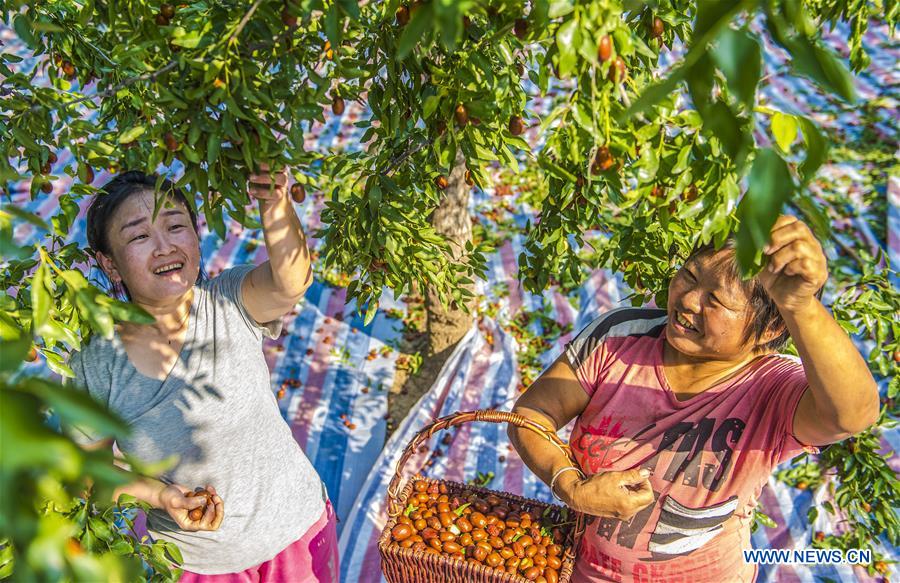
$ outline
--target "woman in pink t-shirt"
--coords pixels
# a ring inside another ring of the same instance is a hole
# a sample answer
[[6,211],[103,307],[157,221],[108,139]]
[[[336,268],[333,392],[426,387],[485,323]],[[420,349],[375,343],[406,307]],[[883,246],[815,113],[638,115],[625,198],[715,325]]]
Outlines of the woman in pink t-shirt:
[[[510,437],[524,461],[564,503],[589,516],[578,553],[574,581],[695,582],[754,581],[757,565],[744,563],[742,550],[750,548],[750,527],[757,498],[775,465],[800,453],[847,438],[875,423],[879,411],[878,388],[857,348],[817,298],[828,274],[823,250],[807,226],[792,216],[781,216],[772,229],[767,268],[749,282],[740,280],[732,244],[720,250],[701,248],[689,258],[670,283],[667,310],[622,308],[602,315],[578,334],[563,354],[517,401],[514,411],[557,431],[577,417],[570,442],[580,467],[575,469],[548,441],[511,426]],[[801,358],[777,354],[791,337]]]

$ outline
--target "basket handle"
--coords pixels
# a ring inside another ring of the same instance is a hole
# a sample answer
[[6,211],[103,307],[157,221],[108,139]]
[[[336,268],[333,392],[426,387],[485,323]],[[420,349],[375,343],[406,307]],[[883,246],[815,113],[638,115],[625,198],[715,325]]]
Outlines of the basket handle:
[[403,509],[399,502],[401,475],[402,468],[411,456],[423,442],[427,440],[435,433],[454,426],[475,421],[481,421],[493,423],[509,423],[532,431],[543,437],[558,448],[575,467],[579,467],[569,447],[555,433],[536,422],[516,413],[504,411],[486,409],[473,411],[459,412],[437,419],[420,430],[406,447],[395,468],[395,473],[388,487],[388,513],[389,517],[395,517],[402,513]]

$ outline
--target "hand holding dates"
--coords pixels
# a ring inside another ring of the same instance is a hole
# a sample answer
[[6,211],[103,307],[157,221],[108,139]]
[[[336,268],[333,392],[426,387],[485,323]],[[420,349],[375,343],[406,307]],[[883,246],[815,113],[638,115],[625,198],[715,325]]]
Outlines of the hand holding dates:
[[584,479],[580,479],[572,471],[562,475],[556,488],[562,500],[569,506],[577,511],[595,516],[616,518],[627,520],[655,501],[652,488],[648,479],[650,473],[645,470],[632,469],[624,471],[609,471],[591,475]]
[[197,488],[195,492],[176,484],[165,487],[159,497],[160,502],[159,506],[166,511],[179,527],[186,531],[213,531],[218,529],[224,517],[224,504],[213,487],[208,485],[204,488]]

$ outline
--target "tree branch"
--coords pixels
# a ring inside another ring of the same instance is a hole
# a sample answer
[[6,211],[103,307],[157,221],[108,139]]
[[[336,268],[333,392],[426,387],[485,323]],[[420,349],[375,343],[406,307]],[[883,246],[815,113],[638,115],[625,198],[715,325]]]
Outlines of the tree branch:
[[240,33],[249,21],[253,14],[261,3],[262,0],[256,0],[254,3],[243,17],[236,28],[229,37],[226,44],[230,44]]
[[[136,77],[129,78],[113,87],[99,93],[84,96],[80,98],[62,104],[61,109],[65,109],[83,102],[94,99],[100,99],[113,95],[123,88],[140,81],[153,80],[159,76],[171,70],[178,64],[178,60],[173,60],[163,67],[153,72],[149,72]],[[35,105],[30,109],[35,113],[40,111],[40,105]]]
[[411,156],[423,148],[427,144],[427,140],[420,140],[418,144],[408,149],[404,152],[390,161],[383,174],[389,175],[402,163]]
[[[861,258],[857,252],[842,241],[836,233],[828,240],[833,242],[848,256],[858,264],[861,268],[864,264]],[[815,219],[801,205],[793,204],[791,206],[802,214],[807,222],[811,222]]]
[[845,243],[836,235],[830,239],[848,256],[854,260],[861,269],[864,264],[861,258],[855,250],[850,247]]

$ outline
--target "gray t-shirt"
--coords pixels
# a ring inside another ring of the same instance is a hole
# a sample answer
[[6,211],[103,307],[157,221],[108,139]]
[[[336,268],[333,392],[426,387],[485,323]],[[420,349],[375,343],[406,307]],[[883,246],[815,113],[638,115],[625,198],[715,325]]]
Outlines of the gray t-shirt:
[[[305,533],[325,511],[324,485],[282,418],[271,388],[270,374],[262,350],[263,333],[273,338],[281,332],[281,320],[260,326],[249,315],[242,304],[241,281],[254,266],[242,265],[225,271],[220,275],[195,287],[186,339],[178,360],[164,382],[144,376],[130,363],[120,338],[95,337],[70,361],[77,385],[85,387],[94,398],[118,414],[132,427],[131,435],[117,439],[119,449],[149,463],[176,455],[180,461],[161,478],[190,488],[212,484],[224,501],[224,520],[216,532],[187,532],[180,530],[164,510],[152,510],[147,520],[151,536],[175,543],[183,553],[185,570],[203,574],[239,572],[270,559]],[[80,428],[69,429],[76,441],[86,444],[98,439]]]

